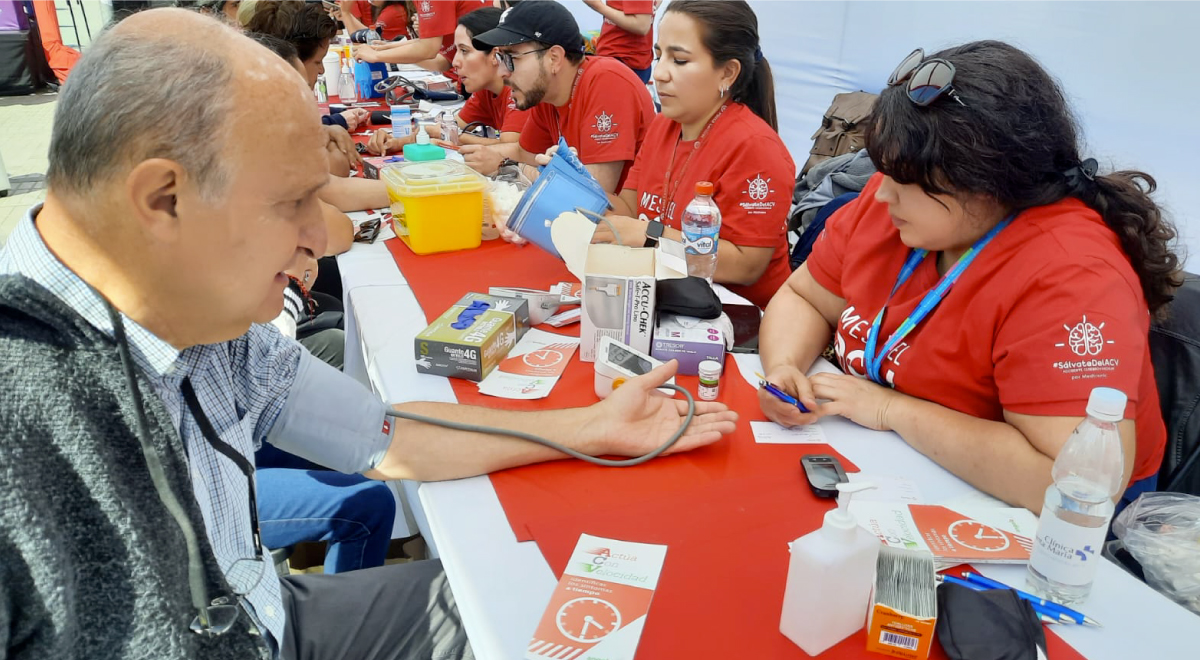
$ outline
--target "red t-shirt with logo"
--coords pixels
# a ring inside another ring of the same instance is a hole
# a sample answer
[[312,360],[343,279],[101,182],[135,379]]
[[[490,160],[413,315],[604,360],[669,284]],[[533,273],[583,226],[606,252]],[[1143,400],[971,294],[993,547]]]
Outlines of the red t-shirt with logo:
[[373,9],[369,0],[357,0],[352,6],[351,13],[365,25],[370,28],[378,27],[382,38],[389,41],[408,34],[408,15],[403,3],[388,4],[381,9],[377,18],[372,20]]
[[[796,166],[777,132],[742,103],[731,103],[712,124],[696,152],[696,141],[680,141],[681,126],[663,115],[655,116],[624,186],[637,192],[637,211],[640,219],[657,221],[679,230],[682,212],[694,197],[696,182],[711,181],[715,185],[714,198],[723,217],[719,237],[741,247],[775,247],[769,266],[756,283],[748,286],[726,285],[731,290],[763,308],[790,275],[786,234],[786,226]],[[666,171],[672,159],[673,152],[671,203],[664,203]]]
[[457,115],[466,123],[481,122],[486,125],[495,128],[501,132],[520,132],[523,128],[529,112],[517,109],[511,95],[511,89],[505,86],[499,96],[486,89],[482,89],[472,94]]
[[[984,419],[1001,421],[1003,410],[1030,415],[1083,417],[1090,391],[1097,386],[1113,387],[1128,395],[1126,418],[1136,420],[1137,444],[1133,481],[1158,472],[1166,440],[1148,344],[1150,318],[1138,278],[1116,237],[1097,213],[1076,199],[1067,199],[1023,212],[981,252],[935,310],[886,356],[880,372],[897,390]],[[835,347],[842,369],[857,376],[865,373],[863,356],[867,333],[909,254],[890,218],[887,205],[873,200],[883,175],[874,176],[857,199],[832,215],[806,263],[816,281],[848,304],[836,328]],[[934,256],[927,257],[891,299],[880,333],[880,346],[938,281]]]
[[[474,10],[491,5],[483,0],[418,0],[414,3],[417,14],[417,28],[419,38],[442,37],[442,45],[438,52],[451,63],[456,53],[454,37],[458,19]],[[451,69],[443,74],[457,82],[459,76]]]
[[[619,60],[634,69],[644,69],[651,66],[653,59],[653,28],[644,35],[637,35],[618,26],[606,18],[603,22],[602,29],[596,47],[596,55],[612,57]],[[607,5],[628,15],[650,14],[654,13],[652,0],[608,0]]]
[[581,161],[585,164],[626,161],[616,190],[621,188],[655,113],[652,100],[645,86],[628,67],[611,58],[586,57],[571,97],[566,106],[558,107],[543,102],[528,111],[529,116],[521,132],[520,144],[523,149],[534,154],[544,153],[550,146],[557,144],[560,135],[578,151]]

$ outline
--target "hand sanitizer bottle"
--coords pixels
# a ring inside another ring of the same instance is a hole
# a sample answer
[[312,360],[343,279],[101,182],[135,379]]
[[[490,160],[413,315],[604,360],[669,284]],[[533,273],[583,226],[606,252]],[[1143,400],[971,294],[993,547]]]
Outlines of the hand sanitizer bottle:
[[859,526],[847,509],[853,493],[875,487],[867,482],[838,484],[838,508],[827,513],[821,528],[790,543],[790,561],[780,624],[780,631],[809,655],[816,656],[864,627],[870,600],[876,562],[881,542],[874,534]]

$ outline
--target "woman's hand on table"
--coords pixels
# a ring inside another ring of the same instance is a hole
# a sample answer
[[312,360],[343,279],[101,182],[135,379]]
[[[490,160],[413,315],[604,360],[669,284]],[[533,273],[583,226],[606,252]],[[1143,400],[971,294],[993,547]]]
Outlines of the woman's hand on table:
[[[677,432],[686,415],[688,402],[682,398],[671,398],[655,390],[676,374],[678,363],[673,360],[645,375],[629,380],[613,391],[612,395],[592,408],[599,414],[595,426],[600,434],[605,453],[627,456],[639,456],[658,448]],[[685,432],[666,453],[686,451],[709,444],[734,431],[738,415],[722,403],[717,402],[695,401],[695,416]]]
[[351,108],[338,114],[347,122],[347,130],[351,132],[355,131],[361,125],[365,125],[369,120],[370,112],[363,108]]
[[887,417],[889,407],[904,395],[865,378],[843,374],[820,373],[813,376],[810,380],[814,395],[819,398],[829,400],[821,406],[821,415],[839,415],[860,425],[874,430],[885,431],[892,430]]
[[644,247],[647,238],[646,231],[649,223],[638,219],[619,215],[607,215],[604,221],[596,222],[597,226],[592,238],[591,243],[618,243],[617,238],[613,231],[614,227],[620,239],[619,244],[631,247]]
[[785,427],[792,427],[810,424],[819,420],[818,407],[811,382],[800,370],[793,366],[781,366],[773,369],[767,374],[766,381],[777,388],[801,401],[812,412],[803,413],[795,406],[779,399],[763,388],[758,389],[759,406],[769,419]]

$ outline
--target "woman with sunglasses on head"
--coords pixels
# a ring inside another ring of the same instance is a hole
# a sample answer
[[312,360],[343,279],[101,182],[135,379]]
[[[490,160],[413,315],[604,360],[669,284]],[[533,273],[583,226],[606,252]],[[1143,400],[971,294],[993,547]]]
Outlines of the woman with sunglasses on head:
[[[696,194],[696,184],[705,180],[714,184],[714,200],[723,214],[714,280],[762,307],[790,275],[785,232],[795,166],[777,131],[771,68],[759,49],[757,17],[746,2],[676,0],[668,4],[659,28],[653,76],[663,112],[654,118],[621,191],[613,200],[615,215],[609,217],[624,244],[636,247],[651,246],[662,236],[681,242],[680,220],[687,205]],[[603,223],[597,230],[593,242],[615,242],[614,233]]]
[[[786,426],[812,423],[824,415],[840,415],[870,428],[895,431],[911,446],[976,487],[1011,504],[1040,512],[1054,460],[1083,415],[1091,389],[1098,386],[1115,388],[1129,396],[1124,420],[1119,425],[1125,456],[1126,498],[1152,488],[1166,442],[1147,340],[1151,315],[1161,312],[1180,282],[1177,258],[1169,247],[1176,233],[1149,195],[1156,185],[1151,176],[1130,170],[1098,175],[1095,160],[1080,155],[1077,130],[1061,89],[1031,56],[1005,43],[983,40],[927,56],[917,49],[898,66],[866,122],[866,147],[879,171],[858,198],[831,216],[808,261],[796,271],[768,306],[761,328],[761,355],[768,381],[794,395],[813,413],[803,413],[760,391],[760,405],[770,418]],[[843,374],[804,375],[832,338]]]

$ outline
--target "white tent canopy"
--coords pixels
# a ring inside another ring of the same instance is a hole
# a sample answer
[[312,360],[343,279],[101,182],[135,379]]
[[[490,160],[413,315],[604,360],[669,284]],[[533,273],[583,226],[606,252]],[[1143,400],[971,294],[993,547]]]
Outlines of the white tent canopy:
[[[1078,117],[1085,137],[1085,154],[1099,159],[1102,169],[1139,169],[1153,175],[1159,182],[1158,200],[1179,226],[1181,251],[1193,255],[1192,270],[1200,269],[1200,186],[1188,161],[1200,151],[1200,57],[1196,56],[1195,30],[1200,24],[1200,2],[905,2],[819,2],[751,0],[759,19],[763,51],[773,67],[782,135],[798,166],[806,160],[813,132],[836,92],[861,90],[878,92],[897,63],[918,45],[928,52],[967,41],[992,38],[1007,41],[1031,53],[1062,83]],[[578,0],[562,0],[575,14],[583,30],[599,29],[601,18]]]

